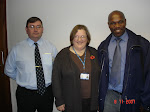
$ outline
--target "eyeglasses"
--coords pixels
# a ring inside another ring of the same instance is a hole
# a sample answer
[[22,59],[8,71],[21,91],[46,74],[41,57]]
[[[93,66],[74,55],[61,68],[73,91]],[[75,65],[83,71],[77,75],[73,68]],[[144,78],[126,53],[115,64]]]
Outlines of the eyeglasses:
[[41,25],[33,26],[35,25],[30,25],[29,28],[31,29],[35,29],[35,28],[39,30],[40,29],[43,27]]
[[76,35],[75,34],[74,39],[78,39],[81,38],[82,40],[86,38],[87,36],[84,35],[80,36]]

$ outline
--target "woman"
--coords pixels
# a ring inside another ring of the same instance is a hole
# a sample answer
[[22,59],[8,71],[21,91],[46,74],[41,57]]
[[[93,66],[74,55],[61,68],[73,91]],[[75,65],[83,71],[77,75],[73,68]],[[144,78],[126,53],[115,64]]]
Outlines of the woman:
[[71,46],[65,48],[60,51],[56,57],[55,60],[53,68],[52,81],[53,91],[55,98],[56,102],[56,106],[59,111],[70,112],[97,112],[98,106],[98,88],[100,72],[100,68],[98,64],[97,53],[97,51],[93,48],[88,46],[90,42],[91,38],[88,30],[86,26],[82,25],[78,25],[73,28],[73,29],[70,35],[70,40]]

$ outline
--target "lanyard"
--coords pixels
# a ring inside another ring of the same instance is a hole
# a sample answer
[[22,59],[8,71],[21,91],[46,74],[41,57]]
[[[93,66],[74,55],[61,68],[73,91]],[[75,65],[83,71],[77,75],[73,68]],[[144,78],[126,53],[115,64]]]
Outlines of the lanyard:
[[86,49],[85,51],[84,62],[82,60],[76,52],[74,48],[75,47],[72,47],[75,52],[75,53],[82,63],[83,64],[83,68],[85,71],[85,66],[86,54]]

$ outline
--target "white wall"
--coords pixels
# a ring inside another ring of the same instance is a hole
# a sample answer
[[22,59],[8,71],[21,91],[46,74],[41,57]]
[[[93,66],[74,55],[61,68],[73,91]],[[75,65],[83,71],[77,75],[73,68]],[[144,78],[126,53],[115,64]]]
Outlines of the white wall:
[[[7,20],[8,42],[8,46],[9,50],[18,42],[27,38],[27,36],[25,32],[25,27],[26,21],[29,17],[36,16],[42,19],[44,26],[44,31],[43,38],[45,38],[49,40],[56,45],[57,49],[60,50],[65,47],[69,45],[70,45],[69,36],[72,29],[76,24],[83,24],[87,26],[91,34],[92,38],[90,45],[96,48],[97,48],[101,41],[105,39],[109,34],[110,33],[109,29],[107,25],[107,18],[109,13],[114,10],[121,10],[125,14],[127,21],[127,28],[131,29],[132,30],[136,33],[141,35],[150,40],[150,13],[149,15],[150,7],[150,0],[7,0]],[[15,93],[16,86],[15,82],[11,80],[11,89],[13,109],[13,112],[16,112],[16,108]]]

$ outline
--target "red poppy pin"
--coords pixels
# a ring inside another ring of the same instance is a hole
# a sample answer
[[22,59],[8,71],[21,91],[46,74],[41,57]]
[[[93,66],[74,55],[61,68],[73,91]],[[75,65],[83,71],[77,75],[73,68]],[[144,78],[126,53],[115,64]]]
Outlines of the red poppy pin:
[[95,59],[95,56],[91,55],[90,58],[90,59],[94,60],[92,59]]

